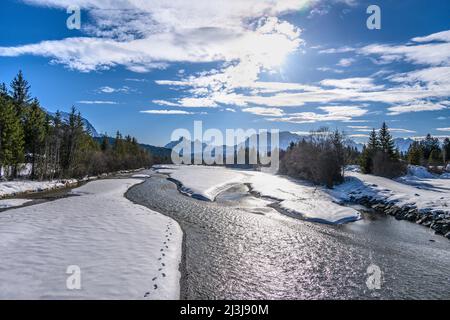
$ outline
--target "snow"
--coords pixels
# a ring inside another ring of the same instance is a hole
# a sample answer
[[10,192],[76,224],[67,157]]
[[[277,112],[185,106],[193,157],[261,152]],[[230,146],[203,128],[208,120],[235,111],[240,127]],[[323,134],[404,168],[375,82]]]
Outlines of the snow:
[[300,216],[307,219],[319,222],[338,224],[353,221],[360,219],[360,215],[355,209],[343,206],[337,203],[337,199],[333,198],[324,188],[315,186],[301,181],[291,179],[284,177],[262,172],[238,170],[221,167],[191,166],[165,166],[155,168],[156,172],[168,174],[181,184],[181,191],[193,197],[205,200],[213,201],[218,194],[236,185],[245,183],[250,185],[252,190],[264,197],[270,198],[276,200],[281,208],[292,214]]
[[[408,206],[415,207],[419,210],[433,211],[440,210],[448,212],[450,207],[450,179],[428,178],[422,178],[415,176],[408,175],[395,180],[393,180],[377,176],[363,174],[356,172],[347,172],[347,182],[336,187],[333,193],[336,197],[348,201],[351,195],[358,199],[367,196],[385,202],[394,203],[398,206]],[[422,170],[418,170],[420,177],[425,175]]]
[[223,167],[193,166],[175,166],[173,165],[160,168],[156,168],[157,172],[169,174],[171,178],[181,183],[181,192],[199,199],[213,201],[218,194],[236,185],[243,183],[245,176],[240,172],[236,170],[227,169]]
[[434,177],[436,176],[431,173],[424,167],[423,166],[409,165],[408,167],[408,171],[407,176],[419,178],[436,178]]
[[136,174],[131,176],[133,177],[131,178],[149,178],[150,176],[151,175],[143,174]]
[[343,206],[337,203],[337,200],[330,195],[325,188],[314,186],[308,183],[280,176],[259,172],[249,172],[250,177],[249,181],[254,191],[265,197],[277,199],[281,208],[293,214],[299,215],[309,220],[325,223],[340,224],[355,221],[360,219],[360,213],[352,208]]
[[78,180],[71,179],[73,180],[55,181],[36,181],[22,180],[12,181],[0,182],[0,198],[17,195],[19,194],[35,192],[49,190],[67,187],[76,184]]
[[33,201],[29,199],[8,199],[4,200],[0,200],[0,209],[4,209],[9,208],[21,206],[31,201]]
[[[74,190],[74,196],[18,209],[11,209],[0,214],[0,299],[144,299],[145,294],[150,299],[179,299],[179,290],[182,231],[176,222],[165,216],[129,201],[123,195],[132,186],[143,181],[138,179],[108,179],[94,181]],[[66,282],[71,274],[65,274],[69,266],[79,266],[81,271],[81,290],[69,290],[66,286]]]

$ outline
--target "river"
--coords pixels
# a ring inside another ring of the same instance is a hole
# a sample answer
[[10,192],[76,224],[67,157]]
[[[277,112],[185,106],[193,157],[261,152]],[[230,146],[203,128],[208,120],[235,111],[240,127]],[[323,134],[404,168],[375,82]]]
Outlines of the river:
[[[414,299],[450,299],[450,242],[443,237],[434,235],[430,230],[416,224],[377,214],[364,214],[364,219],[354,223],[336,226],[313,223],[286,216],[267,206],[267,201],[249,196],[245,186],[236,187],[220,195],[214,203],[194,199],[179,193],[176,185],[163,175],[151,173],[151,177],[143,183],[130,189],[127,194],[128,199],[169,216],[179,223],[184,233],[184,256],[182,266],[181,298],[188,299]],[[381,271],[380,289],[369,288],[366,284],[369,277],[379,275],[367,272],[372,264]]]

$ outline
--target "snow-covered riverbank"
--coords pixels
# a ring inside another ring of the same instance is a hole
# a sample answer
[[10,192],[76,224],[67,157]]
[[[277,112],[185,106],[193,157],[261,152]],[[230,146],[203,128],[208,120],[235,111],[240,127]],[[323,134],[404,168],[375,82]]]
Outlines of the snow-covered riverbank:
[[389,179],[377,176],[364,174],[357,172],[347,172],[347,181],[335,188],[335,194],[340,198],[348,200],[353,196],[355,198],[369,197],[374,199],[396,204],[398,206],[413,206],[419,210],[440,211],[450,211],[450,179],[428,178],[422,178],[410,176],[406,176],[396,180]]
[[294,214],[313,221],[338,224],[359,220],[361,215],[355,209],[343,206],[337,203],[337,200],[324,189],[304,182],[291,179],[262,172],[240,170],[236,170],[223,167],[189,166],[162,166],[155,169],[161,173],[169,174],[171,178],[179,182],[181,186],[181,191],[191,196],[202,199],[213,201],[218,194],[231,186],[239,184],[245,184],[250,185],[252,191],[264,197],[272,198],[277,201],[280,208]]
[[346,182],[336,187],[334,190],[330,191],[336,198],[351,202],[357,202],[367,207],[371,207],[377,210],[396,217],[401,220],[408,220],[429,227],[450,239],[450,179],[446,178],[446,175],[436,176],[425,172],[416,168],[416,170],[411,170],[408,175],[394,180],[376,176],[363,174],[357,171],[347,173]]
[[23,180],[19,180],[9,181],[0,182],[0,199],[6,197],[10,197],[29,193],[46,191],[63,188],[76,186],[78,184],[78,180],[74,179],[67,180],[40,181]]
[[[135,204],[124,198],[124,193],[132,186],[142,181],[138,179],[109,179],[91,182],[73,191],[76,196],[18,209],[12,209],[0,214],[0,298],[9,299],[126,299],[178,299],[179,290],[182,232],[176,221],[144,207]],[[78,266],[81,271],[81,290],[69,290],[66,286],[66,281],[71,275],[66,273],[68,266]]]

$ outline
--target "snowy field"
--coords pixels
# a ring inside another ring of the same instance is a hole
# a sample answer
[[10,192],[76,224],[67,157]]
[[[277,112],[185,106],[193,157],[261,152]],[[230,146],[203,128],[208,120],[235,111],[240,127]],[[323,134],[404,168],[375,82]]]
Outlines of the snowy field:
[[437,211],[435,210],[450,212],[450,179],[442,178],[446,175],[436,176],[431,174],[419,168],[410,168],[408,175],[395,180],[385,178],[371,175],[362,174],[356,171],[346,173],[348,179],[344,184],[337,186],[332,193],[338,198],[348,200],[351,195],[358,199],[365,196],[391,203],[395,203],[399,206],[411,206],[421,210]]
[[160,167],[156,167],[157,172],[169,174],[171,178],[177,180],[182,186],[181,190],[185,193],[197,198],[206,199],[213,201],[218,194],[227,189],[237,184],[245,183],[250,185],[253,191],[265,197],[271,198],[279,202],[279,206],[293,214],[299,215],[310,220],[327,223],[340,224],[360,219],[360,214],[352,208],[339,205],[336,199],[326,192],[324,188],[318,187],[305,183],[280,176],[276,176],[268,173],[230,169],[223,167],[189,166],[164,166]]
[[22,194],[27,193],[37,192],[62,188],[74,185],[78,182],[76,181],[78,180],[72,179],[71,180],[59,181],[36,181],[24,180],[10,181],[0,182],[0,198]]
[[[137,179],[111,179],[91,182],[75,190],[76,196],[18,209],[13,209],[0,213],[0,299],[178,299],[180,274],[178,269],[181,258],[182,231],[176,222],[169,218],[146,208],[132,203],[123,196],[130,187],[142,181]],[[66,282],[77,274],[66,274],[69,266],[79,266],[81,290],[68,290]]]

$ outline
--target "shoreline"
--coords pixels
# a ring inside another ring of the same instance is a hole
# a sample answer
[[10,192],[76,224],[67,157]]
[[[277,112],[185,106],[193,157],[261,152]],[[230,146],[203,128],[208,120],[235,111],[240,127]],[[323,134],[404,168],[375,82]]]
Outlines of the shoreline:
[[187,249],[186,244],[186,233],[185,231],[177,220],[171,217],[163,212],[152,209],[142,204],[137,202],[128,195],[133,189],[137,188],[142,187],[142,185],[147,179],[151,178],[151,176],[147,178],[137,178],[142,179],[142,183],[134,185],[127,190],[124,196],[127,200],[136,205],[142,206],[148,209],[156,212],[172,220],[177,223],[179,227],[182,232],[181,255],[180,263],[178,269],[180,273],[180,281],[179,286],[180,284],[179,300],[187,300],[187,279],[186,281],[187,274],[186,261],[187,263],[186,254]]
[[406,206],[400,207],[393,203],[366,196],[360,198],[350,195],[349,199],[349,203],[362,205],[368,209],[372,209],[379,214],[389,215],[395,218],[396,220],[412,222],[419,224],[430,229],[434,230],[435,234],[442,236],[450,240],[450,213],[443,211],[420,210],[413,206]]

